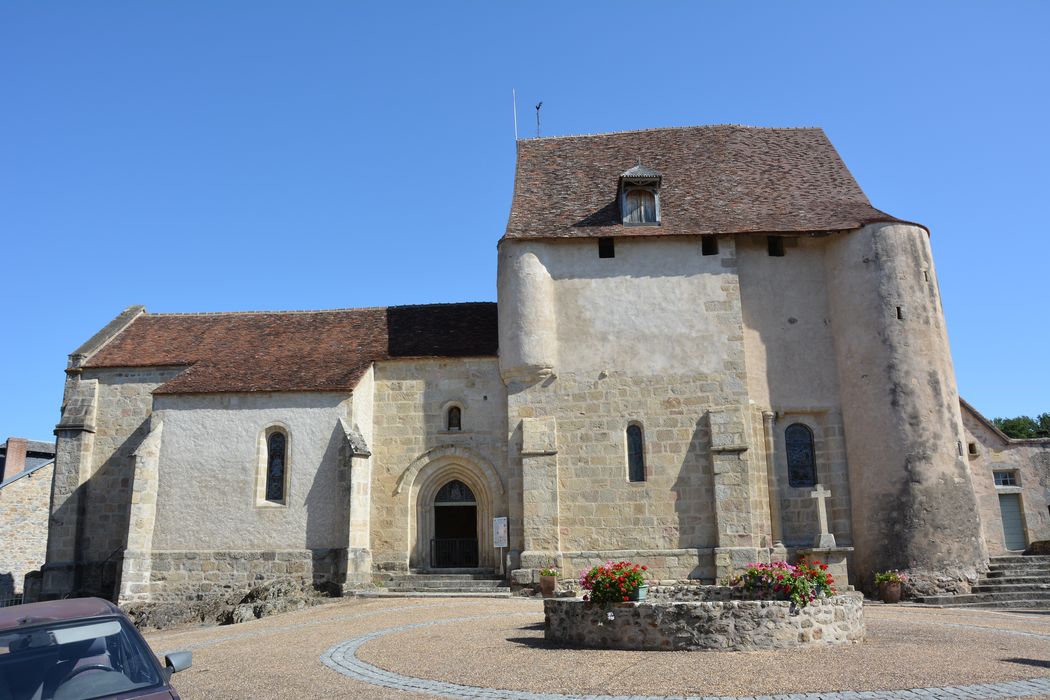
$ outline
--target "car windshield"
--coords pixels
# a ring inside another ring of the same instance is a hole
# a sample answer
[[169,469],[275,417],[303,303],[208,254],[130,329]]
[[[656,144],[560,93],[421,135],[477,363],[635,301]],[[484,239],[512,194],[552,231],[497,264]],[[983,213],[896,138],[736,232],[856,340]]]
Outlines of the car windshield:
[[26,625],[13,630],[0,631],[0,700],[86,700],[158,685],[162,683],[150,652],[130,629],[128,623],[118,618],[96,618],[72,622]]

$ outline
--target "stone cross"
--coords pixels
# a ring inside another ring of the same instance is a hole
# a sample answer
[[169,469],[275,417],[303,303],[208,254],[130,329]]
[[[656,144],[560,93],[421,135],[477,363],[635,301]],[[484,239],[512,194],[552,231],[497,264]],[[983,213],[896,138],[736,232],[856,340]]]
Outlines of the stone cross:
[[826,505],[826,499],[832,496],[831,492],[824,489],[822,485],[818,483],[815,490],[810,493],[811,498],[817,499],[819,524],[820,532],[814,538],[814,542],[813,546],[816,548],[823,548],[836,547],[836,543],[834,535],[829,532]]

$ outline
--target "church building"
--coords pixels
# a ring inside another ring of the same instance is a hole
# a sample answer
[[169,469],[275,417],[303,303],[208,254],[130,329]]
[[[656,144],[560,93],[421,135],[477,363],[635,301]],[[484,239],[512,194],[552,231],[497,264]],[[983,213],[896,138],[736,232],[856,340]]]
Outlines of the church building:
[[[929,590],[955,590],[987,567],[989,558],[1050,537],[1047,489],[1050,441],[1011,441],[958,397],[927,228],[874,209],[821,129],[708,126],[520,140],[510,218],[498,247],[498,302],[313,311],[157,314],[131,306],[70,356],[57,444],[43,598],[88,591],[126,601],[177,601],[247,588],[262,579],[290,576],[351,590],[396,572],[489,571],[528,584],[542,567],[558,567],[568,578],[609,557],[647,564],[656,579],[721,580],[750,562],[789,558],[819,543],[848,553],[851,582],[867,589],[873,572],[898,567]],[[498,548],[492,523],[506,517],[507,546]]]

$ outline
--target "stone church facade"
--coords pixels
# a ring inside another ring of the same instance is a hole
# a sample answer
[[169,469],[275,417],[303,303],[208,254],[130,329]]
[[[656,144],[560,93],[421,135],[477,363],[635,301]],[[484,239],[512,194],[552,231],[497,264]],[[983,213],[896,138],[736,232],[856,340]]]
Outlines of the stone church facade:
[[[570,574],[609,557],[646,562],[660,579],[718,579],[748,563],[793,555],[817,534],[816,484],[830,491],[827,522],[839,546],[850,548],[851,579],[864,586],[875,569],[901,568],[934,589],[973,579],[992,555],[1017,548],[1017,520],[1025,542],[1049,539],[1048,483],[1050,441],[1010,441],[968,405],[959,403],[927,230],[873,208],[821,130],[715,126],[520,141],[513,205],[498,256],[498,302],[278,313],[152,314],[132,306],[70,356],[55,465],[44,597],[88,590],[124,600],[170,601],[229,592],[268,578],[290,576],[349,589],[368,585],[383,572],[458,568],[499,570],[525,583],[546,565]],[[492,520],[508,519],[508,548],[494,547]]]

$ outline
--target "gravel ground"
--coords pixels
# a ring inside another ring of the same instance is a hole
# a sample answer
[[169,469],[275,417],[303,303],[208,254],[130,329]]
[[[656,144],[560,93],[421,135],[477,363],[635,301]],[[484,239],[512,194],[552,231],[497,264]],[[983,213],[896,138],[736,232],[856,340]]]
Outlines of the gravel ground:
[[543,641],[541,601],[524,599],[429,599],[348,600],[233,626],[168,630],[145,635],[157,652],[191,649],[194,653],[193,667],[175,676],[175,686],[185,698],[405,698],[433,696],[383,688],[344,676],[322,664],[320,656],[341,642],[394,627],[427,622],[438,624],[385,634],[364,642],[356,657],[385,670],[417,678],[499,689],[511,689],[541,693],[744,696],[813,692],[893,690],[999,682],[1050,676],[1050,611],[999,612],[874,605],[866,606],[867,640],[861,644],[771,652],[634,652],[552,648]]

